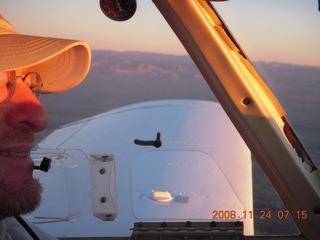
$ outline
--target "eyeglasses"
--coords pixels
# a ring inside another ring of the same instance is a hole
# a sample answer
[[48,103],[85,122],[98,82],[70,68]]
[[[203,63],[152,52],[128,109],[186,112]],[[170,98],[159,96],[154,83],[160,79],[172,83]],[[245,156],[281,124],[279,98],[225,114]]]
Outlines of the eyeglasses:
[[17,79],[20,79],[29,86],[30,90],[34,93],[37,98],[40,99],[41,91],[41,89],[43,85],[41,81],[41,78],[39,74],[35,72],[31,72],[27,73],[24,77],[20,76],[16,76],[16,72],[14,71],[9,71],[11,72],[7,72],[7,77],[4,79],[0,79],[0,104],[7,103],[11,98],[15,90],[16,84]]

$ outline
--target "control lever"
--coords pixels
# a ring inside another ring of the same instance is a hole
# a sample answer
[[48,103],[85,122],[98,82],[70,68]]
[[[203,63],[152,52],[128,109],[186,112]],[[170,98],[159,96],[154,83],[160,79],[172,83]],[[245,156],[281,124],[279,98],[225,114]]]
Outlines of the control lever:
[[34,169],[37,170],[42,170],[40,171],[48,172],[51,166],[51,160],[52,162],[51,158],[45,157],[44,157],[40,164],[40,166],[34,166]]
[[135,139],[134,142],[135,144],[143,146],[153,146],[157,148],[160,148],[162,145],[162,143],[160,139],[161,135],[161,134],[159,131],[157,134],[156,140],[143,140]]

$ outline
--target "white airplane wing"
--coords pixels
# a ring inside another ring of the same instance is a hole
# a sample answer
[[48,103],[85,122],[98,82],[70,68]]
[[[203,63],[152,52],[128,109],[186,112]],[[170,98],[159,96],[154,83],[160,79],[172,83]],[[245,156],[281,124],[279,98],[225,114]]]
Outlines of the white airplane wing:
[[251,153],[219,104],[214,102],[191,100],[165,100],[135,104],[109,111],[65,126],[55,131],[41,142],[38,149],[31,154],[36,163],[44,156],[52,158],[52,167],[48,173],[34,172],[44,186],[43,202],[39,209],[27,216],[30,221],[40,223],[38,227],[57,237],[117,237],[130,236],[135,223],[148,222],[234,222],[243,222],[244,234],[253,235]]

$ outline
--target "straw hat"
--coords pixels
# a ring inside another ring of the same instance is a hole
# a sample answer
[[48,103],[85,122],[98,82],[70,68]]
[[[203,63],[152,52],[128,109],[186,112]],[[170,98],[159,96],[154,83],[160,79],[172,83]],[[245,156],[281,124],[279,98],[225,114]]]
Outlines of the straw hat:
[[91,54],[89,46],[84,42],[81,41],[55,38],[35,36],[25,35],[18,34],[12,25],[0,15],[0,71],[9,71],[24,68],[29,68],[29,72],[34,71],[39,73],[43,81],[42,93],[49,93],[65,91],[79,84],[85,77],[89,71],[91,59]]

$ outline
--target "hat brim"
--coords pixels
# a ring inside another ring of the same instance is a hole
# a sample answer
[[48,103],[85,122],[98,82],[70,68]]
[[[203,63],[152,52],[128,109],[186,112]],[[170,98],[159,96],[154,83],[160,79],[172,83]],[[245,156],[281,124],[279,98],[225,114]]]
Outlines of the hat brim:
[[85,42],[65,39],[32,36],[16,34],[6,34],[0,36],[0,50],[1,56],[0,71],[8,71],[25,68],[29,68],[29,71],[35,71],[39,73],[43,82],[42,93],[51,93],[65,91],[79,84],[85,77],[89,71],[91,59],[91,52],[89,47]]

